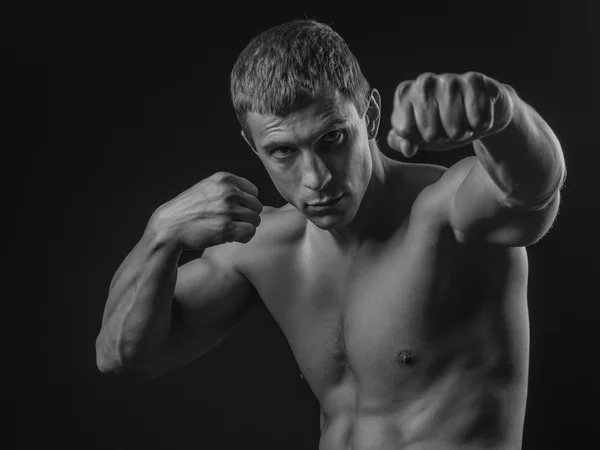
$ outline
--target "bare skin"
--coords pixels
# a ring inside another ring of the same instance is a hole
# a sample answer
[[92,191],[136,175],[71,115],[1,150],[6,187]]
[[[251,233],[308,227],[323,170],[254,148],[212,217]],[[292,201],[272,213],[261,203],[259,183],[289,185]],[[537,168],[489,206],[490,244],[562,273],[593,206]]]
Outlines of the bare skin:
[[[330,238],[289,205],[267,214],[255,238],[245,246],[234,243],[236,267],[256,288],[266,306],[288,339],[303,376],[322,405],[320,449],[465,448],[520,448],[527,390],[528,350],[528,321],[526,299],[527,260],[524,248],[472,247],[458,243],[439,216],[423,217],[414,202],[414,196],[421,195],[421,201],[436,194],[417,185],[413,197],[394,217],[393,232],[351,254],[340,252]],[[436,170],[426,166],[397,164],[395,171]]]

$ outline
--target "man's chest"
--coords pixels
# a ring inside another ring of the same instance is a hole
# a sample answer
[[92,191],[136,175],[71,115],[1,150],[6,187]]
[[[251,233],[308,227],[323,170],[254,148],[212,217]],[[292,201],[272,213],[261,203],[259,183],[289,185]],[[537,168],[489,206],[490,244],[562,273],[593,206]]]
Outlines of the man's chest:
[[265,262],[260,264],[261,269],[249,274],[262,300],[284,333],[306,379],[314,387],[336,384],[349,375],[363,381],[376,377],[380,385],[394,385],[403,374],[437,343],[442,335],[472,309],[474,295],[466,296],[459,294],[467,269],[468,258],[448,233],[433,234],[417,230],[403,239],[380,246],[376,250],[347,257],[341,257],[318,246],[305,245],[283,252],[272,251],[264,254]]

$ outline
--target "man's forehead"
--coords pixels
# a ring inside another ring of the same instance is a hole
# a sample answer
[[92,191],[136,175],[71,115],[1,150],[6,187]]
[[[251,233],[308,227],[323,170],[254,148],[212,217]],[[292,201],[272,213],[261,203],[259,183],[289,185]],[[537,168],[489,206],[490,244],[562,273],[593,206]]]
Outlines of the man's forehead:
[[267,135],[273,131],[286,129],[304,125],[317,125],[323,122],[327,122],[335,119],[352,120],[356,114],[354,106],[352,102],[338,97],[339,98],[320,98],[297,110],[292,111],[284,116],[278,116],[270,114],[261,114],[254,112],[248,112],[246,119],[248,125],[253,132],[263,136]]

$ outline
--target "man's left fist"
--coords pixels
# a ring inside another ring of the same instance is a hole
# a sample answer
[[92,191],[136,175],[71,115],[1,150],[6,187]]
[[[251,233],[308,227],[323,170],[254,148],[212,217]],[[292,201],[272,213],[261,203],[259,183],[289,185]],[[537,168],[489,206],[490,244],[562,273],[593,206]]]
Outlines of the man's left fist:
[[393,112],[391,120],[392,128],[388,135],[388,144],[392,149],[402,152],[405,157],[411,158],[419,148],[430,150],[447,150],[464,146],[479,138],[502,131],[510,122],[513,115],[515,94],[512,88],[482,74],[474,72],[468,72],[464,74],[440,74],[424,73],[415,80],[401,82],[395,91]]

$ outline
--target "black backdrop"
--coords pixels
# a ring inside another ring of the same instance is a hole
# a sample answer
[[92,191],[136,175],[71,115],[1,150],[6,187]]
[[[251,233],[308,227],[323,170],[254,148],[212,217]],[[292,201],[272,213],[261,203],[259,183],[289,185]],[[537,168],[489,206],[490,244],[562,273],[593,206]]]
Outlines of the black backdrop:
[[[513,86],[552,126],[564,147],[569,174],[560,215],[552,233],[528,250],[530,258],[531,371],[525,433],[525,449],[591,448],[585,442],[594,442],[598,396],[595,371],[600,310],[593,282],[598,275],[597,221],[592,215],[598,205],[596,112],[598,72],[593,65],[598,53],[596,26],[598,15],[590,2],[570,2],[561,8],[499,5],[477,10],[397,5],[393,11],[364,3],[326,11],[299,7],[276,11],[223,8],[221,12],[163,11],[148,14],[5,16],[3,43],[8,48],[3,92],[16,117],[16,146],[6,145],[8,197],[16,202],[7,219],[15,229],[16,258],[10,261],[18,276],[6,282],[18,291],[6,299],[18,305],[15,317],[6,316],[5,325],[16,325],[16,358],[8,367],[14,366],[18,448],[231,449],[242,446],[269,449],[317,449],[319,434],[318,403],[302,378],[282,333],[263,307],[258,305],[221,347],[185,368],[146,384],[123,384],[97,372],[94,345],[112,275],[139,238],[153,209],[217,170],[231,171],[256,183],[262,203],[279,207],[283,203],[261,164],[242,140],[228,96],[228,74],[239,52],[252,36],[272,25],[307,15],[330,24],[348,41],[369,81],[381,92],[384,110],[379,142],[383,152],[394,156],[385,142],[395,84],[423,73],[479,71]],[[419,154],[414,161],[448,165],[473,152],[470,148],[441,155]]]

